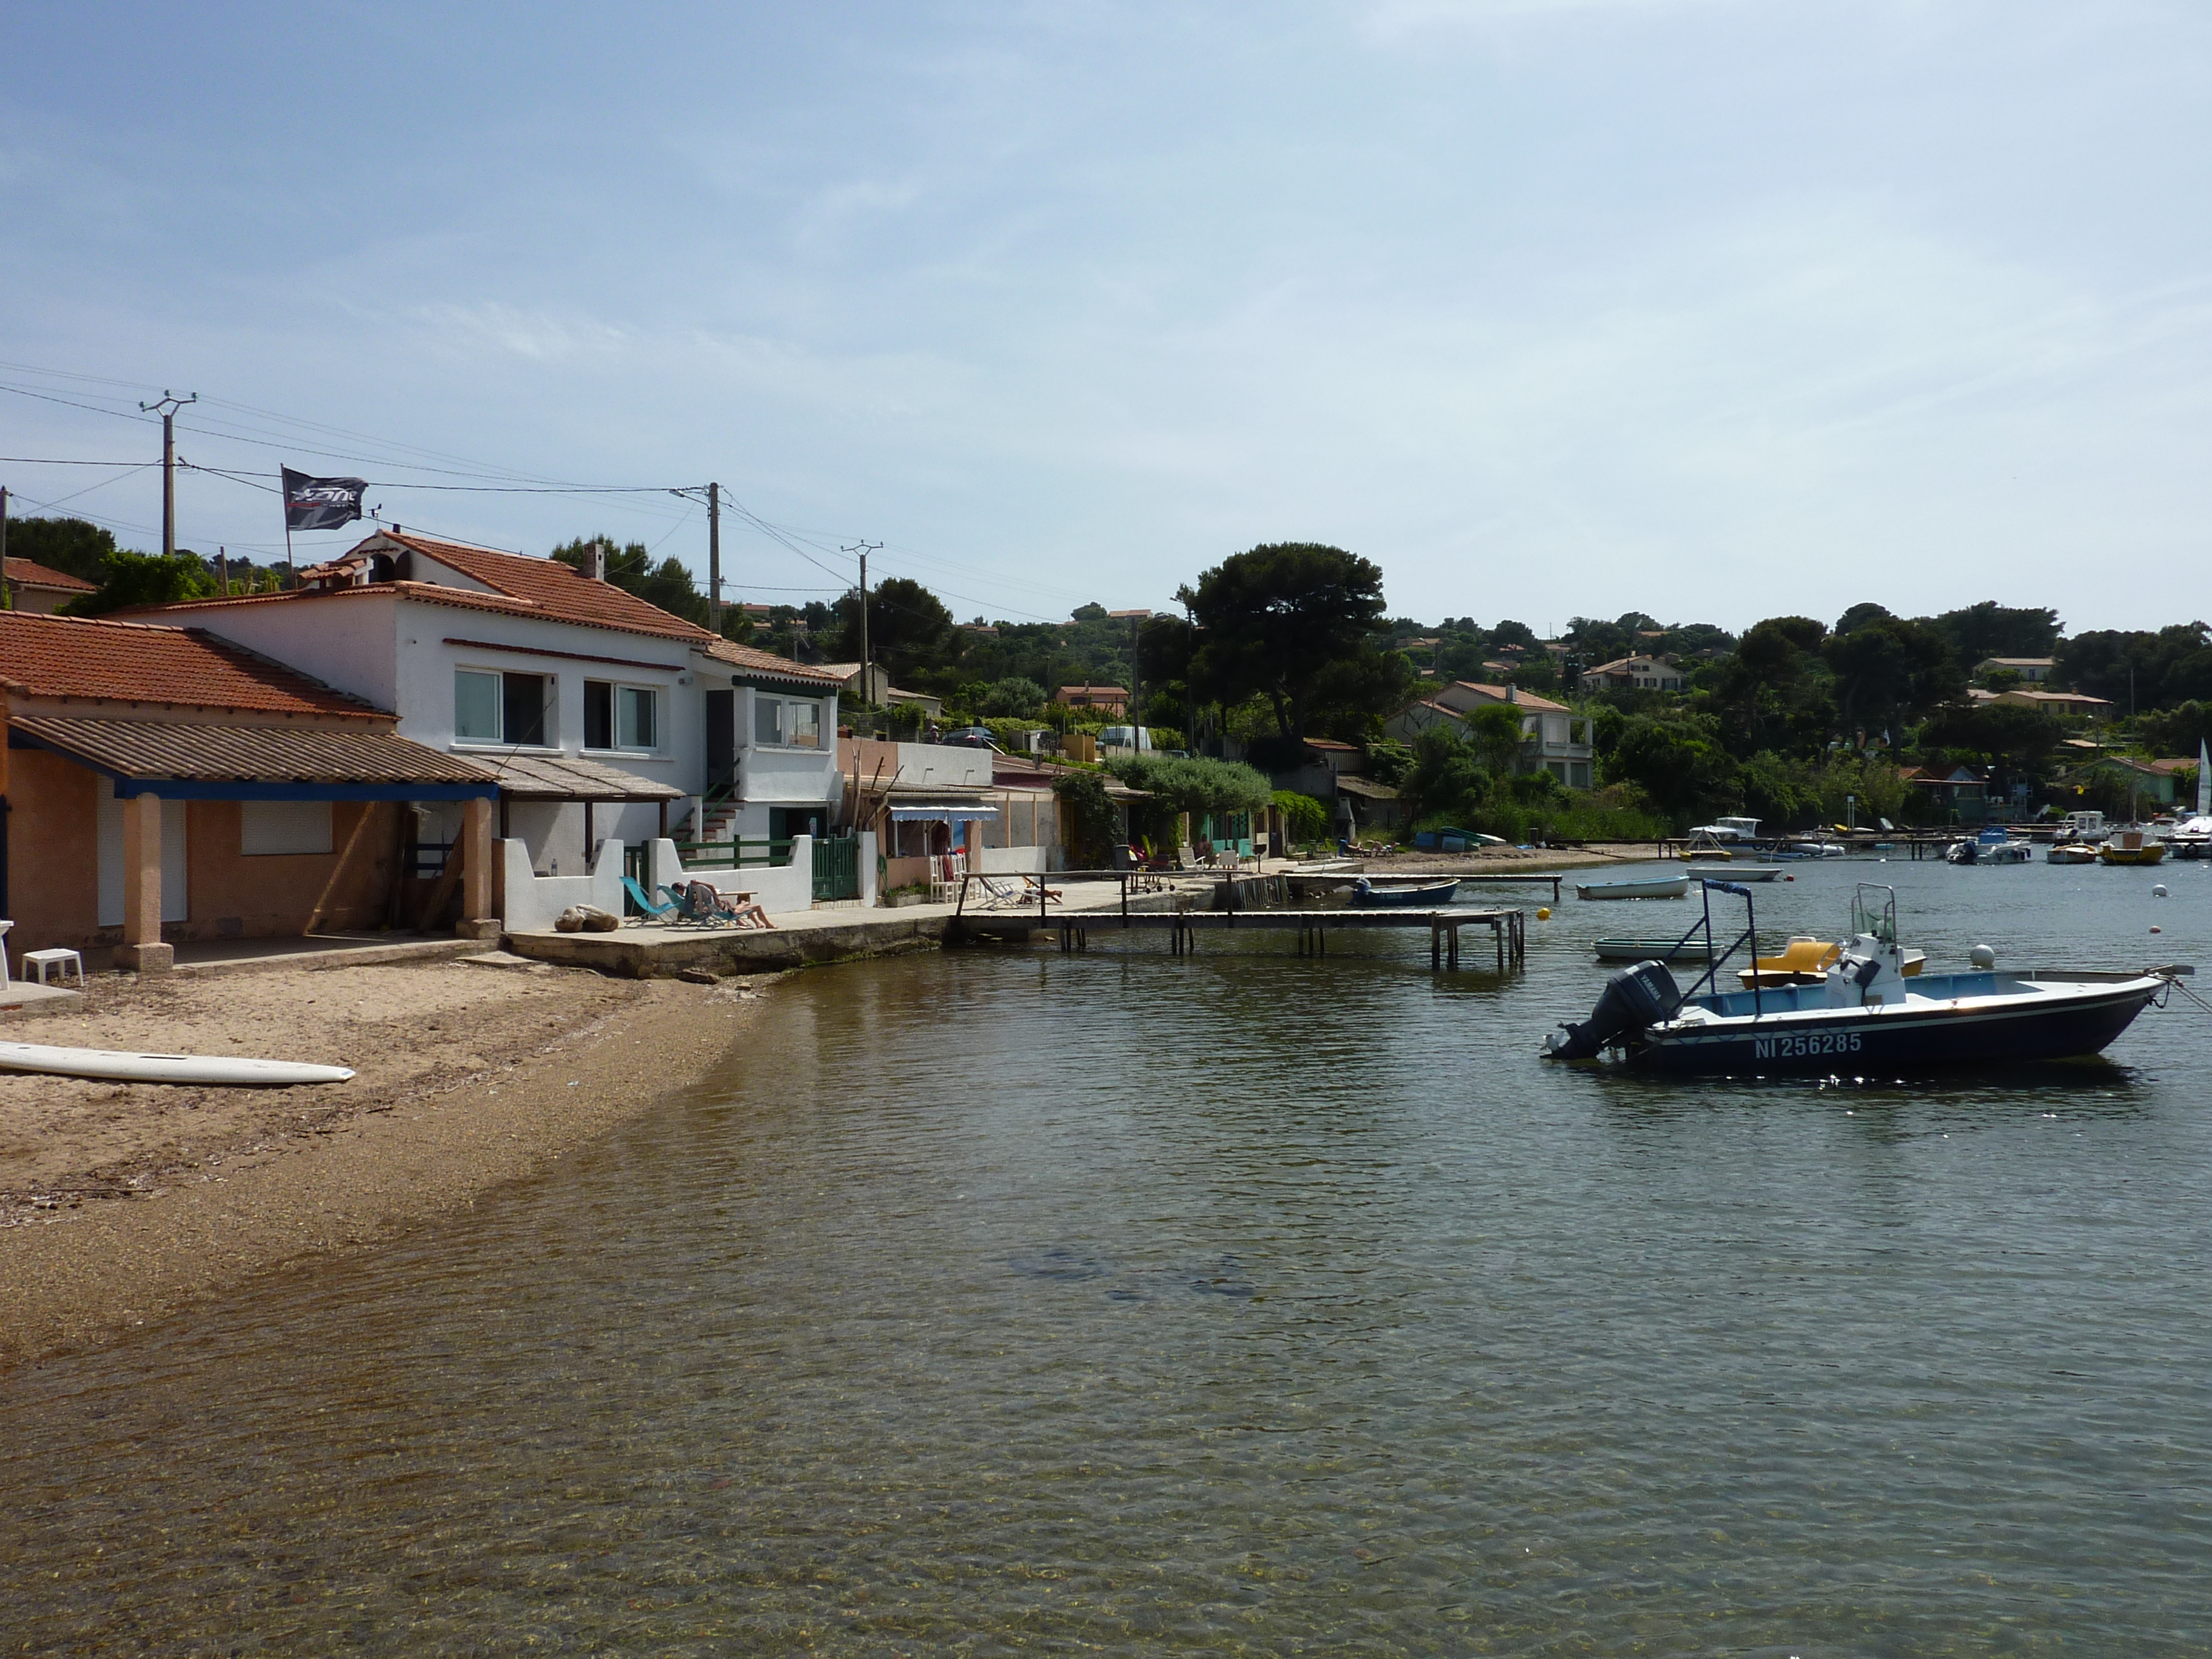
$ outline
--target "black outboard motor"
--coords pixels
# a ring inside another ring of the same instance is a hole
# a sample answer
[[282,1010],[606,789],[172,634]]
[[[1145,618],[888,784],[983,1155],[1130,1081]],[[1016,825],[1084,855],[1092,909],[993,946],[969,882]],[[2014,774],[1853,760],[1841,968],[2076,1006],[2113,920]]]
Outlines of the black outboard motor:
[[1656,960],[1647,960],[1611,975],[1589,1019],[1579,1024],[1569,1023],[1546,1040],[1542,1051],[1546,1057],[1572,1060],[1595,1058],[1607,1044],[1627,1032],[1639,1030],[1672,1018],[1681,1004],[1681,994],[1671,973]]

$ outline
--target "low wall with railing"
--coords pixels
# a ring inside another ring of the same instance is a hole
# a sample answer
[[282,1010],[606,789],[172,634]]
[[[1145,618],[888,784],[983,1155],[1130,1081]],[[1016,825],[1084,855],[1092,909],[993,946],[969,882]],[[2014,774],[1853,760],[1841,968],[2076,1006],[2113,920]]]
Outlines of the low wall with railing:
[[[749,892],[770,915],[807,910],[815,903],[815,838],[804,835],[774,842],[743,841],[723,843],[678,843],[668,838],[647,843],[645,880],[649,892],[679,881],[702,880],[723,893]],[[858,836],[858,902],[873,906],[877,897],[876,837],[871,832]]]

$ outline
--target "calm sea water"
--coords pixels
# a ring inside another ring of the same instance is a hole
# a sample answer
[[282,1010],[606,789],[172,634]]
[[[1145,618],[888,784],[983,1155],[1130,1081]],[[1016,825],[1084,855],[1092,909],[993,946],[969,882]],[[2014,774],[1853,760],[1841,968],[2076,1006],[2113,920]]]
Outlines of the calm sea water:
[[[1298,961],[1285,938],[1171,959],[1157,942],[1087,954],[983,951],[809,973],[774,990],[770,1019],[705,1087],[536,1181],[398,1245],[253,1288],[101,1354],[0,1378],[0,1647],[22,1652],[1741,1654],[2173,1654],[2212,1651],[2212,1018],[2177,1005],[2146,1014],[2106,1060],[1976,1079],[1669,1084],[1544,1066],[1534,1046],[1556,1016],[1584,1012],[1599,983],[1589,938],[1680,926],[1686,905],[1569,902],[1534,935],[1527,975],[1431,976],[1418,935]],[[1849,864],[1760,890],[1763,923],[1833,933],[1856,878],[1894,879],[1908,937],[1942,966],[1986,939],[2010,963],[2212,961],[2212,867],[2149,872]]]

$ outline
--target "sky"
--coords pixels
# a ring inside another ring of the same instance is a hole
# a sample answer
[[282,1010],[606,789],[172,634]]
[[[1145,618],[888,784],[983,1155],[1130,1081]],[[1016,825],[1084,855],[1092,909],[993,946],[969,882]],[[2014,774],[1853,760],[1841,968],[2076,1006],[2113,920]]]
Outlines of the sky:
[[[2212,614],[2212,8],[2183,0],[1351,0],[1297,4],[416,5],[410,0],[181,7],[77,3],[12,12],[0,78],[0,456],[15,514],[84,513],[137,547],[159,546],[159,433],[137,404],[196,391],[177,441],[177,483],[180,544],[281,555],[276,467],[366,477],[387,521],[529,553],[600,531],[706,569],[704,510],[670,489],[720,482],[729,596],[801,604],[850,583],[849,545],[881,543],[869,569],[927,581],[961,618],[1057,619],[1084,601],[1165,607],[1198,572],[1259,542],[1330,542],[1380,564],[1392,615],[1523,620],[1548,635],[1577,614],[1744,625],[1769,614],[1835,617],[1867,599],[1911,616],[1981,601],[2057,607],[2070,629],[2152,627]],[[302,556],[350,544],[351,533],[300,538]]]

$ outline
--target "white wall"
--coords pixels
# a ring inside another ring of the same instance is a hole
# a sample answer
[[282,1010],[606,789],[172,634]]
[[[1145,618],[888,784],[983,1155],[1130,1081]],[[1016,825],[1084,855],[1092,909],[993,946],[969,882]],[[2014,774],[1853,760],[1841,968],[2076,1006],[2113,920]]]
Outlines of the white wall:
[[[836,738],[837,701],[834,693],[817,696],[741,684],[736,686],[737,757],[739,798],[748,810],[744,816],[746,836],[764,836],[769,833],[765,811],[755,815],[750,809],[774,806],[822,807],[833,815],[842,795],[842,777],[837,766]],[[757,702],[762,699],[813,701],[821,705],[821,747],[810,749],[758,744],[756,741]],[[705,676],[711,685],[712,669]]]
[[623,860],[621,845],[611,841],[603,844],[599,856],[589,873],[550,878],[533,875],[528,850],[520,840],[511,838],[494,842],[502,874],[501,904],[503,927],[509,932],[549,931],[562,911],[572,904],[589,903],[620,916],[623,914]]
[[[149,618],[196,627],[280,661],[387,712],[398,710],[398,671],[393,648],[397,596],[392,591],[372,588],[355,592],[246,602]],[[417,736],[402,723],[403,735]]]
[[[750,892],[770,915],[811,910],[812,907],[812,837],[794,836],[789,862],[783,866],[685,869],[672,840],[656,840],[648,845],[647,878],[656,900],[660,897],[657,888],[680,881],[702,880],[720,893]],[[873,854],[872,836],[862,848],[864,894],[872,882]]]
[[898,762],[897,781],[901,785],[971,787],[988,787],[994,782],[992,750],[940,744],[901,743],[897,744]]

